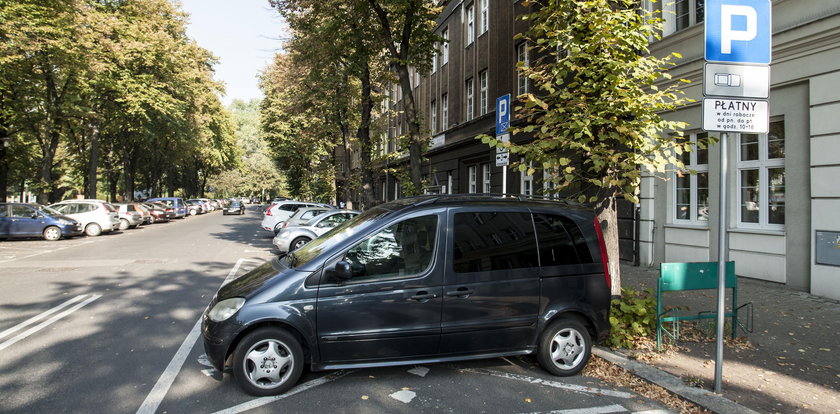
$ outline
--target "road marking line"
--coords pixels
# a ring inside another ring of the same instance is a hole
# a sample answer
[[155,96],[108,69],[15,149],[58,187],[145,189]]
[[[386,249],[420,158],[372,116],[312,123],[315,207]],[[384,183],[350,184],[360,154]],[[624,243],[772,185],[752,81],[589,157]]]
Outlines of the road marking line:
[[571,384],[531,377],[483,369],[462,369],[461,371],[487,375],[509,379],[557,388],[586,393],[604,395],[619,398],[628,399],[635,398],[634,394],[623,392],[603,389],[591,387],[587,387]]
[[4,260],[0,260],[0,263],[4,263],[19,260],[25,259],[41,255],[43,254],[52,253],[70,248],[84,245],[96,242],[94,239],[89,241],[82,242],[75,244],[69,245],[51,250],[45,250],[38,253],[32,254],[27,256],[23,256],[12,259]]
[[327,383],[331,382],[349,374],[354,371],[337,371],[337,372],[309,381],[293,388],[283,394],[275,396],[258,398],[238,405],[224,410],[218,411],[212,414],[238,414],[280,400],[287,398],[302,392]]
[[629,412],[631,411],[620,405],[608,405],[610,406],[593,407],[576,409],[560,410],[555,410],[546,412],[542,412],[529,413],[532,414],[606,414],[622,412]]
[[[195,343],[200,335],[202,318],[200,317],[197,321],[158,380],[137,411],[137,414],[154,414],[165,396],[174,382]],[[233,279],[242,263],[248,261],[255,261],[252,259],[248,259],[240,258],[231,270],[222,285]]]
[[38,321],[70,305],[81,300],[88,295],[80,295],[46,311],[27,320],[0,333],[0,339],[1,339]]
[[[0,344],[0,352],[19,341],[27,337],[49,325],[85,306],[101,297],[103,295],[93,295],[81,303],[80,303],[31,328]],[[70,301],[74,301],[77,299],[75,298]],[[4,336],[8,330],[4,332]],[[17,331],[16,329],[11,332]]]

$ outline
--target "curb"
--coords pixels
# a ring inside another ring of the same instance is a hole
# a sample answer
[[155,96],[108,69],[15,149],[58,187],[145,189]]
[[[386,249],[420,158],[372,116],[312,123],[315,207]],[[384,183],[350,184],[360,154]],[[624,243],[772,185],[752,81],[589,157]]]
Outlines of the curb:
[[734,402],[724,397],[709,391],[685,385],[679,378],[649,365],[632,360],[607,348],[599,346],[591,348],[593,354],[625,369],[632,374],[657,385],[687,400],[715,413],[726,414],[759,414],[757,412]]

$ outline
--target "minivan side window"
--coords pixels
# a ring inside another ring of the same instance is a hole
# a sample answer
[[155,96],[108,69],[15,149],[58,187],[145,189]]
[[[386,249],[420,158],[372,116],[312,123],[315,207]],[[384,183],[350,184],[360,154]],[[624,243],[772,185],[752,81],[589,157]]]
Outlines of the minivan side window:
[[[36,212],[29,207],[16,205],[11,205],[11,217],[15,217],[29,218]],[[1,210],[5,210],[5,206],[3,206]]]
[[392,225],[367,238],[349,250],[344,259],[350,264],[352,273],[351,281],[385,279],[397,277],[417,275],[428,269],[432,261],[435,248],[438,218],[436,214],[408,219]]
[[540,258],[542,266],[575,264],[582,263],[592,263],[593,259],[586,241],[579,227],[572,220],[565,216],[550,214],[535,214],[534,218],[538,235]]
[[538,266],[537,245],[530,213],[470,212],[471,213],[455,213],[453,229],[454,239],[454,270],[458,273],[476,272],[534,267]]
[[539,246],[540,262],[542,266],[546,266],[579,264],[580,260],[571,236],[567,230],[567,226],[570,224],[574,226],[565,216],[549,214],[534,214],[534,219]]

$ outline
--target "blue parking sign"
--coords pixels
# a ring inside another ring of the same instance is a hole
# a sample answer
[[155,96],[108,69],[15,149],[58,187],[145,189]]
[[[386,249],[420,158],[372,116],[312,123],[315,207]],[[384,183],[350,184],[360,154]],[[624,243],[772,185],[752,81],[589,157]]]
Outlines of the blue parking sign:
[[771,60],[771,0],[708,0],[706,4],[705,29],[705,57],[706,61],[721,62],[763,64],[769,64]]
[[510,125],[510,115],[511,109],[510,107],[511,97],[510,93],[497,98],[496,103],[496,137],[506,134]]

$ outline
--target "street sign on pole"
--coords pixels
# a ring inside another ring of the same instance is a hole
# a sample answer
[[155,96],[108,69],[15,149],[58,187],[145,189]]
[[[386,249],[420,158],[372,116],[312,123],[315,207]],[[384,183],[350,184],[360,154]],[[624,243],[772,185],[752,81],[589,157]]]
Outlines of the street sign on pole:
[[715,62],[769,64],[771,60],[771,0],[708,0],[706,5],[705,28],[705,60]]
[[768,100],[729,99],[723,98],[704,98],[703,103],[703,129],[707,131],[747,133],[767,133],[769,128]]
[[[722,132],[720,139],[719,215],[718,232],[718,274],[714,392],[720,394],[722,390],[723,366],[723,343],[725,315],[725,286],[727,242],[727,165],[728,132],[753,133],[767,133],[769,126],[768,96],[769,90],[769,64],[771,60],[771,0],[707,0],[705,6],[705,55],[703,117],[703,130]],[[763,70],[740,65],[711,64],[707,62],[764,65]],[[746,97],[765,98],[762,100],[751,100]]]
[[506,133],[510,125],[510,111],[511,95],[507,94],[496,98],[496,136],[498,137]]
[[705,96],[720,96],[767,99],[769,95],[770,69],[768,65],[746,65],[724,64],[706,63],[704,67],[704,76],[703,83]]
[[[496,166],[500,167],[509,166],[509,152],[506,148],[502,147],[496,147]],[[497,140],[504,142],[509,142],[510,134],[504,134],[497,137]]]

